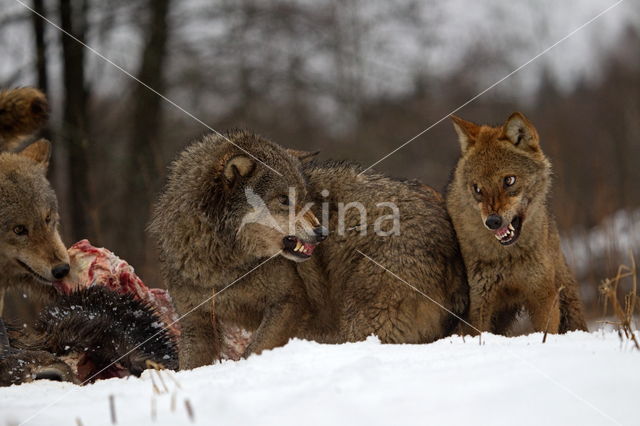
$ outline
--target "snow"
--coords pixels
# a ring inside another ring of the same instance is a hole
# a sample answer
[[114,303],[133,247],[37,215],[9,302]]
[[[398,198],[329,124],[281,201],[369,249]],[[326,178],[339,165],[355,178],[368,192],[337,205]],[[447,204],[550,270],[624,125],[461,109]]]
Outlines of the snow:
[[[325,345],[295,339],[285,346],[239,362],[227,361],[215,365],[174,374],[181,389],[164,373],[163,378],[170,391],[154,397],[152,379],[148,371],[140,378],[112,379],[81,387],[70,384],[44,381],[0,389],[0,424],[20,424],[39,425],[62,424],[111,425],[109,399],[112,394],[118,424],[153,425],[191,424],[184,401],[192,405],[195,424],[236,425],[246,424],[283,425],[347,424],[352,425],[412,424],[455,425],[568,425],[638,424],[637,397],[640,391],[640,352],[620,340],[614,332],[600,330],[592,333],[577,332],[559,336],[550,336],[543,345],[541,333],[518,337],[483,335],[483,344],[476,338],[450,337],[428,345],[382,345],[374,336],[363,342],[340,345]],[[157,407],[157,419],[152,419],[152,403]],[[163,387],[154,373],[155,384]],[[176,409],[171,410],[172,398]]]

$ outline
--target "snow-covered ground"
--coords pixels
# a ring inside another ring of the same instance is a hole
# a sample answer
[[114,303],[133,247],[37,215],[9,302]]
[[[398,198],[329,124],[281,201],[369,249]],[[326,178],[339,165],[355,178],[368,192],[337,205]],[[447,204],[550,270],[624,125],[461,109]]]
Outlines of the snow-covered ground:
[[[614,332],[597,331],[549,337],[544,345],[540,334],[511,338],[484,334],[482,346],[477,339],[452,337],[427,345],[382,345],[373,337],[364,342],[341,345],[326,345],[296,340],[283,347],[240,362],[228,362],[175,374],[181,389],[165,374],[164,380],[169,392],[154,396],[153,383],[147,371],[142,378],[112,379],[83,387],[53,382],[41,382],[0,389],[0,424],[59,425],[111,425],[109,399],[112,394],[118,425],[168,425],[191,424],[185,401],[189,401],[196,424],[227,425],[263,424],[270,425],[380,425],[384,424],[423,425],[570,425],[638,424],[638,396],[640,392],[640,352],[621,342]],[[156,420],[152,418],[152,404],[156,406]],[[162,384],[154,374],[156,385],[162,389]]]

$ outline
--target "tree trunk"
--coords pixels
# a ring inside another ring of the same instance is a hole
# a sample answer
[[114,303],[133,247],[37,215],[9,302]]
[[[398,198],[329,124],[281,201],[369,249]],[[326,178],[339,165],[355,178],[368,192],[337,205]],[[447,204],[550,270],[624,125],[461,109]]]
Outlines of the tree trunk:
[[[127,185],[124,196],[123,223],[121,238],[122,244],[122,255],[132,264],[144,269],[147,251],[145,228],[150,217],[152,203],[159,189],[159,176],[163,175],[164,166],[160,153],[158,141],[161,129],[162,117],[162,99],[143,85],[136,83],[132,98],[133,106],[133,120],[131,136],[127,147],[128,153],[126,157],[129,164],[127,170]],[[145,30],[146,42],[142,54],[142,60],[136,77],[161,94],[165,91],[164,65],[167,54],[167,43],[170,29],[168,19],[170,7],[170,0],[148,0],[149,20]]]
[[44,0],[33,0],[33,8],[36,13],[31,13],[34,33],[35,49],[36,60],[35,63],[37,78],[37,87],[44,92],[43,93],[48,94],[48,82],[46,66],[47,59],[46,56],[45,31],[45,22],[39,15],[45,16],[46,12],[44,8]]
[[[63,62],[64,101],[61,140],[65,145],[68,157],[69,183],[69,192],[71,223],[70,235],[76,240],[84,238],[88,238],[95,241],[95,230],[90,221],[92,203],[88,172],[88,154],[90,147],[89,139],[87,105],[87,89],[85,85],[85,76],[84,59],[85,47],[68,36],[61,33],[61,39]],[[60,23],[63,29],[79,39],[84,41],[88,0],[59,0]]]

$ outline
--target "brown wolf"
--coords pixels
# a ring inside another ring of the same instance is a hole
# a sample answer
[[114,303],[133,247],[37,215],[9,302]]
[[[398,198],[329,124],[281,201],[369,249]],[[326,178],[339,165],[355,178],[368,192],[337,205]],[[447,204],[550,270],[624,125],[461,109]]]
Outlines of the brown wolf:
[[[226,135],[233,142],[211,135],[189,147],[173,164],[165,191],[156,206],[150,230],[158,242],[164,276],[181,319],[180,368],[192,368],[210,363],[219,357],[222,341],[221,325],[232,323],[254,333],[244,355],[283,345],[292,337],[298,337],[333,342],[360,340],[377,333],[384,342],[427,342],[450,333],[457,321],[447,312],[367,259],[358,250],[389,268],[451,311],[462,316],[467,306],[468,291],[454,233],[442,201],[432,191],[424,191],[416,185],[395,181],[376,174],[360,174],[360,168],[351,164],[331,163],[302,165],[309,156],[305,153],[289,151],[256,135],[238,131]],[[360,201],[369,215],[389,214],[377,202],[396,202],[400,210],[401,236],[378,237],[370,229],[367,236],[353,229],[361,225],[359,212],[353,209],[344,212],[345,234],[327,237],[327,231],[319,222],[320,204],[328,204],[327,222],[338,228],[339,204]],[[273,224],[245,220],[248,216],[259,217],[262,209],[269,212]],[[265,205],[257,209],[248,202],[250,193],[259,196]],[[211,303],[200,304],[214,293],[221,292],[215,298],[215,322]],[[290,213],[299,214],[301,219],[289,228]],[[315,202],[313,211],[304,208],[307,201]],[[253,271],[263,261],[279,254],[274,258]]]
[[529,313],[534,330],[554,333],[587,329],[578,294],[578,286],[567,265],[560,247],[558,230],[546,204],[551,183],[551,164],[540,148],[538,133],[526,117],[514,112],[502,126],[495,127],[479,125],[451,116],[463,150],[447,192],[447,206],[457,233],[466,267],[470,290],[470,322],[478,330],[506,334],[522,307]]
[[49,108],[46,98],[43,93],[36,89],[27,87],[0,91],[0,151],[10,151],[19,147],[24,140],[38,130],[46,123],[49,113]]
[[40,140],[28,146],[18,153],[0,153],[0,291],[12,286],[26,287],[35,294],[45,295],[55,293],[52,285],[53,281],[64,278],[70,270],[68,254],[58,231],[59,218],[56,196],[45,176],[50,154],[50,143],[45,140]]

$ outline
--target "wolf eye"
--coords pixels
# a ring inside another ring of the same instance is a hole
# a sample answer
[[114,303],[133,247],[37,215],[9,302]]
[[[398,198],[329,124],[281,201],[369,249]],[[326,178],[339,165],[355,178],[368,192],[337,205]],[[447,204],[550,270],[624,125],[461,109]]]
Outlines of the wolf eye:
[[516,181],[516,177],[514,176],[508,176],[504,178],[504,185],[508,187],[514,185]]
[[279,200],[282,205],[289,206],[290,204],[290,200],[288,196],[286,195],[281,195],[279,198]]
[[51,222],[52,218],[51,219],[51,214],[48,214],[45,219],[45,222],[48,226]]
[[477,184],[473,184],[472,187],[474,192],[478,194],[481,194],[482,191],[481,190]]
[[28,234],[27,228],[26,227],[22,225],[17,225],[19,226],[15,226],[13,230],[15,234],[20,236],[24,236]]

